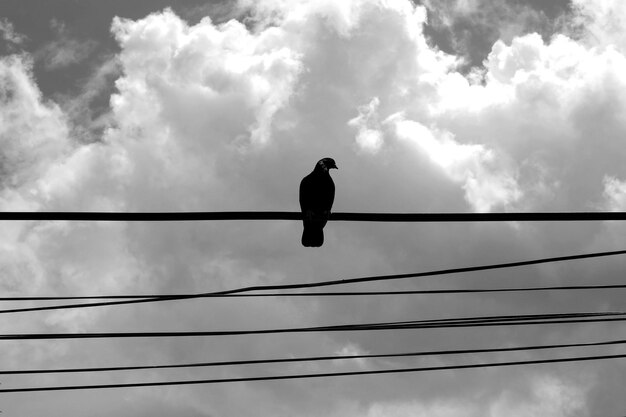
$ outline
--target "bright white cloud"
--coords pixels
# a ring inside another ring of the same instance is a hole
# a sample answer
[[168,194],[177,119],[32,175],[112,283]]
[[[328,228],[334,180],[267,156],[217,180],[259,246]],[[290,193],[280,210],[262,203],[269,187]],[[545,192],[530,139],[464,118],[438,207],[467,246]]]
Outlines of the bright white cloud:
[[578,24],[582,28],[585,39],[590,46],[598,46],[602,48],[610,46],[616,47],[622,52],[626,51],[626,10],[623,4],[619,2],[611,0],[572,0],[573,7],[576,12],[576,16],[574,20],[574,24]]
[[479,144],[461,144],[455,141],[454,135],[449,132],[436,129],[430,129],[418,122],[406,120],[402,114],[389,116],[385,123],[394,125],[397,137],[414,145],[422,152],[430,158],[432,162],[441,168],[450,179],[461,184],[465,192],[465,198],[476,211],[490,211],[493,206],[506,206],[513,202],[521,197],[521,192],[514,178],[508,172],[500,172],[492,167],[497,159],[492,151]]
[[[120,58],[126,75],[116,82],[121,93],[113,98],[113,109],[119,116],[124,127],[129,123],[140,124],[149,122],[146,117],[163,116],[175,129],[196,128],[194,140],[201,131],[213,132],[207,143],[226,140],[240,140],[246,135],[251,142],[262,144],[268,140],[273,116],[286,102],[290,95],[293,84],[300,70],[298,54],[290,49],[284,31],[279,28],[268,29],[257,36],[250,34],[242,23],[232,20],[216,28],[207,17],[194,27],[189,27],[169,10],[135,22],[118,18],[113,22],[113,30],[123,49]],[[141,104],[134,100],[142,101],[146,93],[154,96],[152,102]],[[142,108],[141,115],[132,110]]]

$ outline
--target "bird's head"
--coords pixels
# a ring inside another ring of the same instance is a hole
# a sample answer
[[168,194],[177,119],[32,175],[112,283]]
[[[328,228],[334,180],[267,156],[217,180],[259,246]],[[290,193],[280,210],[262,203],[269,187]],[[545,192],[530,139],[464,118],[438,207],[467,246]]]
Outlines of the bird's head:
[[330,168],[331,169],[338,169],[338,168],[333,158],[324,158],[319,161],[318,160],[317,166],[321,168],[323,171],[328,172]]

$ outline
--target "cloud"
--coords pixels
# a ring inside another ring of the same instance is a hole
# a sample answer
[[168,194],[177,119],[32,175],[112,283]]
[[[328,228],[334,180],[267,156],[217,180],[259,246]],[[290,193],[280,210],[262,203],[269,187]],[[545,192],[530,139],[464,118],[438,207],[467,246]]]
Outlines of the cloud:
[[505,415],[513,417],[549,416],[560,417],[578,415],[587,415],[588,411],[582,399],[586,393],[586,387],[575,381],[564,380],[551,376],[534,376],[529,379],[527,387],[517,387],[503,392],[486,410],[476,400],[436,402],[429,404],[414,402],[380,403],[373,406],[364,414],[369,417],[388,416],[401,417],[405,416],[428,417],[432,416],[443,417],[455,417],[460,416],[475,417],[487,415],[492,416],[500,416]]
[[49,42],[44,46],[34,53],[35,57],[43,62],[44,68],[49,71],[62,69],[79,63],[87,59],[94,51],[98,43],[92,39],[81,40],[71,37],[66,28],[65,23],[52,19],[51,26],[59,39]]
[[14,47],[22,45],[28,38],[24,35],[15,31],[14,27],[11,21],[6,18],[0,18],[0,37],[8,44],[9,50],[12,50]]
[[623,52],[626,50],[626,32],[624,29],[626,21],[626,13],[621,4],[608,0],[595,1],[587,0],[571,0],[575,14],[574,18],[571,25],[578,28],[582,33],[583,39],[587,41],[589,45],[595,45],[603,47],[614,47]]
[[[525,34],[494,42],[483,66],[468,77],[461,72],[461,59],[431,47],[423,32],[428,10],[404,0],[297,1],[241,2],[245,23],[233,20],[218,24],[206,17],[193,26],[167,9],[136,20],[116,18],[110,27],[121,51],[93,75],[96,91],[101,80],[116,77],[109,118],[97,140],[85,142],[72,124],[73,107],[62,107],[41,97],[27,56],[4,57],[0,63],[1,98],[2,209],[121,211],[297,210],[297,185],[321,156],[334,156],[342,170],[333,173],[337,187],[335,211],[432,212],[617,209],[623,203],[626,59],[616,40]],[[118,223],[25,222],[8,224],[0,241],[0,287],[8,293],[55,295],[200,292],[245,286],[406,272],[583,252],[623,244],[623,237],[602,225],[394,225],[330,223],[325,245],[315,252],[299,247],[300,225],[294,222]],[[586,415],[615,407],[593,399],[607,370],[599,364],[456,372],[268,384],[240,384],[143,390],[129,401],[133,414],[172,415],[172,410],[219,415],[491,415]],[[241,329],[321,325],[477,315],[619,309],[620,294],[600,292],[587,295],[563,295],[390,298],[200,300],[27,316],[3,323],[3,331],[100,331]],[[475,329],[471,331],[309,334],[237,339],[99,341],[86,347],[72,342],[10,347],[0,357],[3,367],[63,365],[180,362],[315,355],[342,352],[388,352],[609,339],[616,327],[570,327]],[[623,266],[618,262],[556,265],[498,275],[446,277],[449,287],[514,286],[616,280]],[[295,364],[282,368],[224,368],[211,370],[211,377],[233,377],[274,373],[463,363],[462,357],[411,360]],[[208,375],[185,369],[175,374],[156,370],[146,376],[134,374],[120,378],[193,379]],[[118,407],[123,391],[87,394],[81,401]],[[32,407],[52,408],[61,415],[75,414],[78,402],[50,399]],[[384,289],[424,288],[428,283],[387,283]],[[25,407],[19,399],[2,406],[5,412]],[[496,357],[503,360],[538,357],[531,353]],[[576,378],[582,372],[600,376],[590,382]],[[69,381],[52,375],[44,382],[57,385]],[[494,355],[478,355],[469,360],[493,361]],[[101,380],[118,381],[113,374]],[[24,384],[43,382],[25,378]]]
[[0,153],[1,167],[0,182],[3,186],[19,187],[43,175],[47,167],[56,159],[61,157],[67,143],[67,122],[63,113],[54,103],[44,101],[32,78],[31,71],[32,63],[26,56],[12,55],[0,59],[0,143],[2,144]]
[[606,205],[605,209],[612,211],[623,211],[626,206],[626,183],[616,178],[610,177],[608,176],[604,178],[604,193],[606,201]]
[[477,416],[477,407],[471,403],[457,403],[443,402],[432,404],[408,403],[398,403],[376,404],[368,409],[366,415],[369,417],[380,417],[384,416],[401,417],[407,416],[424,417],[428,416],[439,417],[448,417],[464,415],[470,417]]
[[532,378],[528,398],[522,393],[512,391],[504,393],[492,407],[490,411],[493,415],[499,415],[506,414],[513,417],[521,417],[541,415],[559,416],[586,415],[590,412],[582,398],[586,395],[587,388],[579,383],[564,380],[551,376],[545,376]]
[[378,120],[377,112],[380,102],[375,96],[368,105],[359,108],[359,116],[356,117],[348,121],[348,125],[358,129],[356,140],[358,146],[363,150],[374,153],[378,151],[383,144],[383,137],[380,131],[380,124]]
[[[232,127],[227,127],[228,123],[218,123],[223,115],[231,119],[234,108],[239,110],[238,118],[254,122],[245,128],[250,132],[250,140],[260,143],[267,141],[273,114],[284,104],[291,91],[291,86],[299,70],[297,56],[283,43],[281,30],[269,31],[258,37],[252,36],[241,23],[233,20],[216,28],[207,17],[191,30],[169,10],[161,14],[154,14],[137,23],[117,18],[113,24],[113,29],[124,50],[120,58],[127,76],[118,81],[118,87],[123,93],[113,98],[114,110],[121,115],[124,106],[132,107],[136,103],[123,101],[136,94],[141,97],[144,87],[156,96],[156,104],[163,104],[162,112],[174,123],[186,124],[186,118],[193,118],[193,124],[199,125],[199,109],[210,109],[202,111],[214,120],[205,120],[205,125],[196,128],[209,130],[212,124],[231,133],[230,129],[238,129],[241,124],[238,120],[232,120]],[[143,59],[147,59],[149,66],[145,69]],[[247,132],[240,132],[241,138]]]
[[102,57],[86,79],[82,81],[80,89],[78,93],[58,95],[55,98],[72,123],[72,136],[84,143],[101,141],[104,130],[112,123],[109,103],[114,87],[115,80],[121,75],[121,67],[117,55],[110,55]]
[[450,0],[436,1],[427,0],[423,2],[429,13],[429,28],[432,32],[443,45],[449,44],[449,48],[457,54],[464,57],[468,66],[480,66],[495,41],[500,40],[509,43],[516,37],[535,32],[541,34],[548,40],[552,35],[561,31],[569,12],[563,1],[553,1],[554,7],[561,10],[554,16],[550,16],[545,12],[551,7],[545,3],[538,8],[528,1],[508,1],[494,2],[482,0]]
[[520,198],[522,194],[519,190],[515,179],[505,172],[494,172],[490,166],[496,161],[494,153],[480,144],[461,144],[455,141],[454,135],[446,131],[432,130],[417,122],[405,119],[401,113],[389,117],[385,122],[393,125],[398,139],[412,143],[436,165],[440,167],[451,180],[462,184],[465,191],[465,198],[476,211],[490,211],[493,206],[499,205],[506,206]]

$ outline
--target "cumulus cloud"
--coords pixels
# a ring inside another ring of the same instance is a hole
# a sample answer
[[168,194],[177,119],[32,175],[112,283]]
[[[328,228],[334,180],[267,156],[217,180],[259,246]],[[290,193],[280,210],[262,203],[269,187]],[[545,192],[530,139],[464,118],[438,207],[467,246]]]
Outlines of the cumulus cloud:
[[582,31],[583,38],[588,44],[603,47],[613,47],[617,48],[623,52],[626,48],[626,32],[624,29],[626,22],[626,12],[621,4],[613,1],[607,0],[594,1],[590,0],[571,0],[575,14],[572,25]]
[[[141,99],[145,90],[155,95],[155,105],[162,105],[161,111],[178,128],[183,128],[187,118],[193,118],[197,134],[203,129],[208,132],[214,126],[230,139],[233,132],[243,126],[245,130],[236,134],[236,139],[246,139],[260,143],[267,142],[273,114],[285,103],[291,92],[291,87],[299,70],[298,57],[283,40],[284,34],[278,29],[265,31],[260,37],[251,35],[242,23],[232,20],[216,28],[207,17],[191,29],[169,10],[161,14],[154,14],[139,22],[117,19],[113,22],[113,29],[123,49],[120,57],[126,76],[118,81],[118,87],[121,93],[113,98],[113,108],[122,116],[125,107],[136,108],[138,104],[131,98]],[[202,127],[200,111],[209,117]],[[124,116],[128,120],[137,120],[136,113]],[[236,120],[232,120],[235,112],[239,112]]]
[[447,131],[441,131],[437,129],[430,129],[418,122],[406,120],[402,114],[397,114],[389,117],[385,122],[393,125],[398,139],[412,143],[423,153],[428,156],[435,165],[439,166],[450,179],[461,184],[465,192],[465,197],[472,207],[479,211],[490,211],[492,207],[497,205],[506,206],[522,196],[515,180],[506,172],[496,172],[490,167],[496,160],[494,152],[479,144],[461,144],[455,141],[454,135]]
[[5,186],[20,187],[43,175],[50,164],[62,154],[67,144],[67,122],[64,115],[58,106],[53,103],[44,101],[32,78],[31,72],[32,62],[27,56],[13,55],[0,59],[0,148],[1,167],[0,182]]
[[[240,2],[241,19],[217,24],[208,17],[192,26],[168,9],[135,20],[116,18],[110,27],[120,47],[114,69],[101,70],[116,77],[109,120],[97,141],[81,141],[62,108],[40,96],[27,56],[3,57],[0,64],[2,186],[0,200],[3,210],[112,210],[127,211],[297,210],[297,185],[321,156],[337,159],[335,211],[460,211],[620,209],[624,201],[626,110],[626,60],[617,31],[615,39],[556,37],[527,33],[494,42],[482,68],[468,76],[460,72],[462,59],[432,47],[423,32],[428,10],[404,0],[296,1]],[[586,251],[625,241],[602,226],[466,225],[328,225],[325,245],[315,252],[298,247],[300,224],[288,222],[246,223],[99,224],[58,222],[37,224],[15,223],[7,225],[0,244],[1,289],[14,294],[180,293],[209,291],[242,286],[423,270]],[[267,385],[246,384],[144,391],[130,400],[130,408],[168,416],[175,410],[201,415],[430,415],[586,415],[603,407],[588,394],[599,389],[601,377],[591,383],[577,379],[578,368],[555,367],[547,369],[472,371],[411,376],[407,375]],[[601,292],[583,298],[560,296],[379,298],[328,300],[277,299],[205,300],[24,317],[3,324],[3,331],[188,330],[263,328],[495,314],[511,314],[616,308],[622,300]],[[113,363],[174,362],[330,354],[338,352],[381,352],[537,343],[610,337],[615,328],[491,330],[472,331],[289,335],[243,342],[233,339],[102,342],[89,349],[70,343],[6,349],[0,363],[15,368],[27,358],[35,366]],[[596,268],[551,267],[499,276],[499,283],[514,285],[610,279],[620,270]],[[422,359],[391,362],[296,364],[278,370],[283,373],[458,362],[454,359]],[[494,284],[494,276],[449,278],[446,285],[470,288]],[[232,377],[266,373],[266,369],[216,369],[212,376]],[[82,399],[97,404],[119,403],[120,393],[88,394]],[[52,403],[18,404],[7,405],[28,415]],[[59,413],[71,414],[72,401],[50,400]],[[421,283],[388,284],[385,289],[423,288]],[[604,369],[588,363],[587,372],[603,376]],[[173,379],[172,374],[155,370],[153,379]],[[596,13],[592,24],[600,27],[608,15]],[[190,370],[175,374],[189,380],[200,376]],[[50,376],[50,384],[68,380]]]

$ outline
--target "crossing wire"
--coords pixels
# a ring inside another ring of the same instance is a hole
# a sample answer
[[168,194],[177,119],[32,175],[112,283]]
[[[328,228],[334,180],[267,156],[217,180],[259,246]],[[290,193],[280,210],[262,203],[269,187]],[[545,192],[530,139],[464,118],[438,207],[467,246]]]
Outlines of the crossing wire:
[[[207,298],[271,297],[331,297],[354,296],[411,295],[452,294],[462,294],[512,292],[570,291],[579,291],[614,289],[626,289],[626,284],[607,284],[605,285],[582,285],[560,286],[528,287],[496,288],[458,289],[401,290],[395,291],[347,291],[325,292],[284,292],[221,294],[217,293],[213,294],[209,293],[203,296]],[[107,295],[65,296],[32,296],[10,297],[0,297],[0,301],[20,302],[25,301],[56,301],[79,300],[121,299],[161,298],[180,297],[193,297],[197,294],[141,294]]]
[[518,267],[542,264],[622,255],[626,254],[626,250],[590,253],[567,256],[545,258],[523,261],[475,266],[428,271],[424,272],[373,276],[294,284],[261,285],[244,287],[222,291],[180,295],[157,296],[146,298],[99,302],[70,304],[8,309],[0,310],[0,314],[29,312],[96,307],[157,302],[214,297],[220,295],[228,295],[264,291],[307,289],[369,282],[398,280],[456,274]]
[[297,333],[324,332],[372,331],[381,330],[399,330],[472,327],[560,324],[610,322],[617,322],[626,321],[626,312],[584,312],[582,313],[571,313],[495,316],[486,316],[404,321],[323,326],[265,329],[241,330],[189,331],[129,332],[37,333],[9,334],[0,334],[0,340],[43,340],[76,339],[129,338],[163,338],[227,336]]
[[381,354],[339,355],[307,357],[297,357],[268,359],[225,361],[203,362],[176,364],[103,367],[69,368],[43,369],[0,370],[0,375],[50,374],[55,373],[87,373],[158,369],[188,368],[266,364],[346,360],[391,358],[433,356],[442,356],[472,354],[530,351],[605,346],[626,344],[625,339],[607,341],[580,343],[545,345],[522,346],[499,348],[443,350],[412,352]]
[[254,377],[245,377],[193,380],[186,380],[128,383],[81,385],[51,386],[11,388],[0,388],[0,394],[34,392],[82,390],[164,386],[173,386],[207,384],[216,384],[242,382],[251,382],[323,378],[406,373],[486,368],[544,364],[591,361],[626,358],[626,354],[615,354],[613,355],[585,356],[562,358],[535,360],[515,361],[472,364],[405,368],[357,371],[298,374]]

